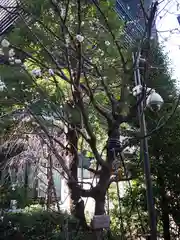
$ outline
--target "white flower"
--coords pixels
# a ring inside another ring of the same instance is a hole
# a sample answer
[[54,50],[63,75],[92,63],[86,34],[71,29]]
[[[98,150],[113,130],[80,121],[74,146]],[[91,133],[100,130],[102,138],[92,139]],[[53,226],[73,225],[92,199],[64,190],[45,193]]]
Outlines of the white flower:
[[6,87],[5,83],[0,80],[0,91],[2,92]]
[[54,74],[54,71],[51,69],[48,70],[48,71],[51,76],[55,75]]
[[34,69],[32,72],[32,74],[36,77],[41,77],[42,76],[41,69]]
[[15,63],[17,64],[21,64],[22,63],[21,59],[15,59]]
[[70,39],[68,35],[67,36],[66,34],[65,39],[66,44],[69,44],[70,43]]
[[[31,118],[28,116],[29,117],[25,117],[22,121],[23,122],[30,122]],[[27,105],[27,101],[25,104]]]
[[66,13],[66,9],[65,8],[61,8],[61,16],[62,18],[65,17]]
[[15,190],[16,184],[13,184],[11,185],[12,189],[14,188]]
[[105,41],[105,45],[109,46],[110,44],[110,42],[109,41]]
[[15,52],[14,49],[10,49],[8,53],[9,55],[9,57],[11,57],[15,56]]
[[4,89],[4,87],[2,86],[0,86],[0,91],[1,93]]
[[14,57],[9,57],[9,62],[14,62]]
[[82,42],[84,41],[84,37],[83,36],[78,34],[77,36],[76,34],[76,37],[77,41],[81,43]]
[[0,50],[0,55],[4,55],[3,49],[1,47]]
[[26,70],[27,70],[27,68],[25,64],[20,65]]
[[12,91],[15,91],[17,89],[13,88],[12,87]]
[[10,45],[9,41],[8,41],[5,39],[4,38],[1,42],[1,46],[5,48],[8,48]]

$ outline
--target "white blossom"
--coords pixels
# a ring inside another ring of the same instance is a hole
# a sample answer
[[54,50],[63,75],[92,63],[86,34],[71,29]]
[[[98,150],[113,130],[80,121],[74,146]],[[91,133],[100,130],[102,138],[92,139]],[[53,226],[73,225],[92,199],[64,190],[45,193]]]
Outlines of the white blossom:
[[26,70],[27,70],[27,68],[25,64],[20,65]]
[[4,87],[0,85],[0,91],[1,93],[4,89]]
[[10,49],[8,53],[9,57],[11,57],[15,56],[15,52],[14,49]]
[[70,39],[68,35],[65,36],[65,41],[67,45],[70,43]]
[[84,37],[81,35],[80,34],[76,35],[76,37],[77,41],[81,43],[82,42],[84,41]]
[[41,69],[34,69],[32,72],[33,75],[37,77],[41,77],[42,76]]
[[8,41],[5,39],[4,38],[1,42],[1,46],[5,48],[8,48],[10,45],[9,41]]
[[105,41],[105,45],[109,46],[110,44],[110,42],[109,41]]
[[0,92],[2,92],[6,87],[5,83],[0,80]]
[[1,47],[0,50],[0,55],[4,55],[3,49]]
[[21,59],[15,59],[15,63],[17,64],[21,64],[22,63]]
[[66,12],[65,8],[61,8],[61,17],[64,18],[66,14]]
[[[30,122],[31,118],[28,116],[26,117],[21,121],[24,122]],[[27,101],[25,104],[27,105]]]
[[13,88],[12,87],[12,91],[15,91],[17,89]]
[[9,57],[9,62],[14,62],[14,57]]
[[55,75],[54,74],[54,73],[53,69],[49,69],[48,71],[51,76]]

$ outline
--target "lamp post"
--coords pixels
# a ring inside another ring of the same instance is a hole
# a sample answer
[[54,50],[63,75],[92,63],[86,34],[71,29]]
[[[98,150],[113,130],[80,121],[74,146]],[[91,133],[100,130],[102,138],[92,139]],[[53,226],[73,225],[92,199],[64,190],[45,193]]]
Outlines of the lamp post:
[[[135,87],[133,90],[133,95],[137,97],[137,101],[142,98],[142,94],[144,95],[146,100],[147,91],[149,93],[149,97],[148,95],[146,102],[145,100],[144,102],[144,96],[138,107],[138,115],[140,128],[141,136],[142,134],[143,138],[141,141],[141,150],[143,150],[144,171],[145,177],[146,187],[147,203],[149,219],[150,231],[150,239],[153,240],[157,240],[156,216],[154,203],[153,194],[152,183],[150,165],[149,155],[148,148],[148,141],[147,137],[145,137],[147,134],[145,116],[144,112],[145,102],[147,106],[151,108],[151,110],[156,111],[158,111],[162,105],[163,104],[163,100],[159,94],[154,91],[156,90],[150,89],[143,89],[143,87],[141,81],[140,72],[139,68],[140,56],[139,56],[136,62],[135,70],[134,71]],[[135,56],[133,53],[133,62],[135,62]]]

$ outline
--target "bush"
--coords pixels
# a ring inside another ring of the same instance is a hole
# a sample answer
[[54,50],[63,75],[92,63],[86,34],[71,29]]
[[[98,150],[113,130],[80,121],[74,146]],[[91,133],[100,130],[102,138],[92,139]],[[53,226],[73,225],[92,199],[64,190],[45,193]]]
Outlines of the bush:
[[[27,207],[21,211],[23,212],[15,213],[5,213],[3,219],[1,216],[0,225],[0,240],[12,240],[16,239],[21,240],[21,239],[26,240],[56,240],[54,239],[62,240],[66,239],[67,234],[69,235],[69,239],[84,239],[84,237],[80,238],[80,233],[77,238],[75,237],[76,233],[76,228],[78,223],[76,219],[67,214],[47,211],[44,211],[40,205],[36,205],[34,206]],[[67,225],[68,222],[68,227]]]

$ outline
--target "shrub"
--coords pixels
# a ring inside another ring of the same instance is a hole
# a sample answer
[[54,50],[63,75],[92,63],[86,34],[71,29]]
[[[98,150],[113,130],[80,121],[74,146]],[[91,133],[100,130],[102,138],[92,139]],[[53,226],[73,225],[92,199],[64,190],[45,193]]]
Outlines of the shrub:
[[77,239],[81,239],[80,234],[75,238],[76,232],[76,228],[78,223],[76,219],[69,215],[64,213],[60,213],[49,211],[44,211],[40,205],[32,205],[34,206],[27,207],[20,212],[16,213],[10,212],[4,214],[4,217],[1,217],[0,224],[0,240],[12,240],[16,239],[21,240],[19,239],[28,240],[56,240],[54,239],[62,240],[66,239],[67,234],[69,235],[69,239]]

